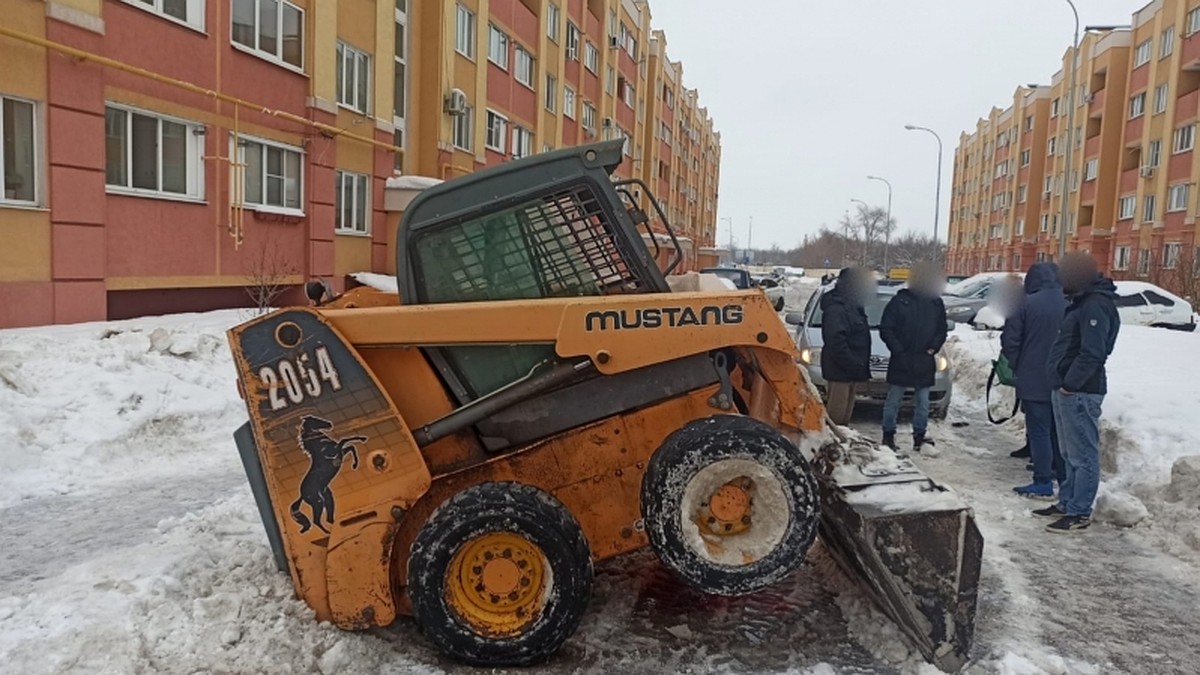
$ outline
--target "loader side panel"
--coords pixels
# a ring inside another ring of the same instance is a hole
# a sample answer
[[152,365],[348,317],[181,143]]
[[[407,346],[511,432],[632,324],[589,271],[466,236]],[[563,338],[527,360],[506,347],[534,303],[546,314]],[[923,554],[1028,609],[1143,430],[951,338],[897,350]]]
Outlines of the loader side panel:
[[[326,558],[332,544],[359,539],[355,532],[391,519],[395,509],[406,509],[427,490],[431,476],[407,425],[355,350],[317,313],[306,308],[276,312],[230,330],[230,340],[258,451],[258,456],[295,587],[320,618],[348,627],[363,627],[362,616],[389,617],[391,608],[379,606],[378,598],[348,594],[331,595],[327,577],[348,573],[349,569],[326,570]],[[357,544],[355,558],[372,560],[373,566],[357,565],[356,574],[387,577],[389,571],[377,561],[387,559],[384,547],[391,545],[388,535],[365,538],[376,542],[374,555]],[[369,583],[358,588],[379,587]]]

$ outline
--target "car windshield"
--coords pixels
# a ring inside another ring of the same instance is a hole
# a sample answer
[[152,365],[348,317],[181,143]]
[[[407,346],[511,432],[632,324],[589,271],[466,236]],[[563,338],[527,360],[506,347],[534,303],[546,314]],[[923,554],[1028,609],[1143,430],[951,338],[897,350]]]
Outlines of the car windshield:
[[949,287],[945,290],[945,295],[962,298],[972,298],[977,297],[988,289],[992,282],[991,278],[973,279],[969,279]]
[[743,274],[741,270],[731,269],[708,269],[703,272],[707,274],[712,274],[728,280],[732,282],[740,288],[743,288],[744,280]]
[[[868,322],[871,329],[878,329],[885,306],[895,297],[895,294],[885,293],[879,293],[872,298],[865,304],[864,309],[867,315]],[[815,308],[809,326],[814,328],[818,328],[822,327],[823,311],[818,301]]]

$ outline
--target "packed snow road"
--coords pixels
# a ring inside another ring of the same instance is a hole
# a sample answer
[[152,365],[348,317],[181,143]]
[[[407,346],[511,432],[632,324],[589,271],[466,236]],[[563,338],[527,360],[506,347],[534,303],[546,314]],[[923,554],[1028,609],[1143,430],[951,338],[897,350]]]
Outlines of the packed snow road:
[[[406,618],[387,629],[353,635],[316,622],[274,566],[229,433],[245,419],[220,331],[242,318],[234,312],[0,333],[0,584],[0,671],[18,673],[462,673],[475,672],[439,658]],[[1013,497],[1009,489],[1026,478],[1021,462],[1006,456],[1020,442],[1018,429],[987,426],[976,396],[982,367],[963,357],[960,391],[949,421],[932,427],[937,449],[917,460],[930,475],[958,489],[974,508],[986,541],[973,673],[1191,673],[1200,659],[1200,568],[1186,540],[1174,534],[1196,525],[1184,502],[1158,504],[1144,491],[1153,515],[1133,530],[1100,523],[1079,536],[1051,536],[1028,511],[1042,504]],[[818,547],[800,573],[767,592],[737,600],[705,598],[677,582],[645,552],[600,565],[594,600],[580,630],[555,660],[532,673],[931,673],[888,622],[847,582]],[[869,436],[877,435],[878,407],[863,406],[854,425]],[[1141,454],[1183,455],[1173,436],[1166,448],[1137,445]],[[1146,437],[1115,403],[1112,416],[1137,438]],[[986,335],[958,337],[985,345]]]

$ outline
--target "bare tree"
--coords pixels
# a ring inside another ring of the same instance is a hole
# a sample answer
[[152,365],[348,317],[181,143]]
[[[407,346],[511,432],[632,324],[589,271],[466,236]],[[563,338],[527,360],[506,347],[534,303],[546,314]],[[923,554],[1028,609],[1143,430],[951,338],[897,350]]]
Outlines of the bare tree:
[[275,237],[267,237],[247,253],[243,266],[246,282],[245,290],[260,315],[271,309],[280,295],[289,287],[291,279],[300,273],[296,265],[290,261],[281,249]]

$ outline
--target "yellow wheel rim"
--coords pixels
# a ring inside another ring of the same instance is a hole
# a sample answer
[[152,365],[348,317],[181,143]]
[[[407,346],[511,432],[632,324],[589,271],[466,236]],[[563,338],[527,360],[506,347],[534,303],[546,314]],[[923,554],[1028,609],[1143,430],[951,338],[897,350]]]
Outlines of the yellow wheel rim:
[[450,605],[458,615],[479,634],[491,637],[507,637],[519,634],[535,620],[543,608],[548,582],[546,558],[540,548],[520,535],[506,532],[493,532],[477,536],[463,544],[454,556],[447,572],[445,592]]

